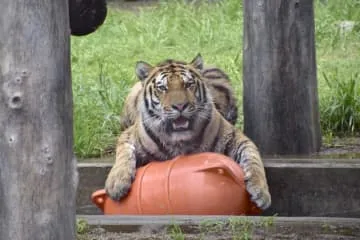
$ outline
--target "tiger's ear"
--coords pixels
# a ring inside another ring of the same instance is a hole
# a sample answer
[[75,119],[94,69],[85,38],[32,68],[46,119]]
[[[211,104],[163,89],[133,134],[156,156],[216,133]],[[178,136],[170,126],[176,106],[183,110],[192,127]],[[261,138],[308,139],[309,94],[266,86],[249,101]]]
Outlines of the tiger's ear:
[[200,53],[198,53],[196,57],[192,60],[190,64],[195,68],[201,71],[202,69],[203,71],[203,59]]
[[140,81],[144,81],[148,76],[153,67],[149,64],[145,62],[141,61],[138,61],[136,64],[135,70],[136,74]]

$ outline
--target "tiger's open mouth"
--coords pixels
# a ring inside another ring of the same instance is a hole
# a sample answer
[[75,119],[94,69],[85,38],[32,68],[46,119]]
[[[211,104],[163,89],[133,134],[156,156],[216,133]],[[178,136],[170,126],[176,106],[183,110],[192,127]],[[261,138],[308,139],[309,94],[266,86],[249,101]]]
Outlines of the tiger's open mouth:
[[181,116],[179,117],[178,118],[173,120],[172,123],[172,128],[177,131],[186,130],[189,128],[189,120],[186,118]]

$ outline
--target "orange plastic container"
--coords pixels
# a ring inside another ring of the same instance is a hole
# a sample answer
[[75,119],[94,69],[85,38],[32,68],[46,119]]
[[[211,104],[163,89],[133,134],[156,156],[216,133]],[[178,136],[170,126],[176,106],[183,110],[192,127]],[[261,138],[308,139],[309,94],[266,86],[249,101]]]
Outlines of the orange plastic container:
[[119,201],[114,201],[108,197],[104,189],[99,190],[93,193],[91,197],[93,202],[106,214],[150,214],[159,215],[168,214],[191,215],[256,215],[261,213],[261,210],[256,207],[251,201],[245,187],[243,171],[240,166],[231,159],[226,156],[215,153],[201,153],[184,156],[180,156],[168,161],[158,162],[154,161],[138,169],[136,176],[129,193],[125,198]]

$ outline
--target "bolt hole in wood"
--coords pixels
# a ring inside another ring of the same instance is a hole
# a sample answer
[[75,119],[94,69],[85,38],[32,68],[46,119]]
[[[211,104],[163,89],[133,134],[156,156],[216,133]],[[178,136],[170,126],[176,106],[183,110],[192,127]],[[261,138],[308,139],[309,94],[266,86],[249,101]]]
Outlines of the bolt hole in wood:
[[20,94],[16,95],[10,98],[9,104],[10,108],[17,109],[21,108],[22,106],[22,99],[20,95],[18,95]]
[[52,164],[53,162],[53,161],[52,157],[48,156],[50,157],[47,157],[47,162],[48,164]]
[[21,98],[18,96],[14,96],[12,99],[12,103],[16,105],[20,103],[21,102]]
[[9,99],[9,104],[10,108],[17,109],[21,108],[22,104],[22,100],[20,96],[18,95],[16,95],[14,96]]

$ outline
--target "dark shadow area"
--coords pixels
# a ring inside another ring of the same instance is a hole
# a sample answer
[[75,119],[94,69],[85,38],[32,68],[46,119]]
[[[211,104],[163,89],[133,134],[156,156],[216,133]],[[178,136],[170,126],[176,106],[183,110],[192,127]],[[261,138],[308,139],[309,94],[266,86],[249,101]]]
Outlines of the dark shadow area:
[[69,10],[70,20],[71,34],[75,36],[81,36],[89,34],[97,30],[104,22],[107,15],[107,4],[106,0],[69,0]]

